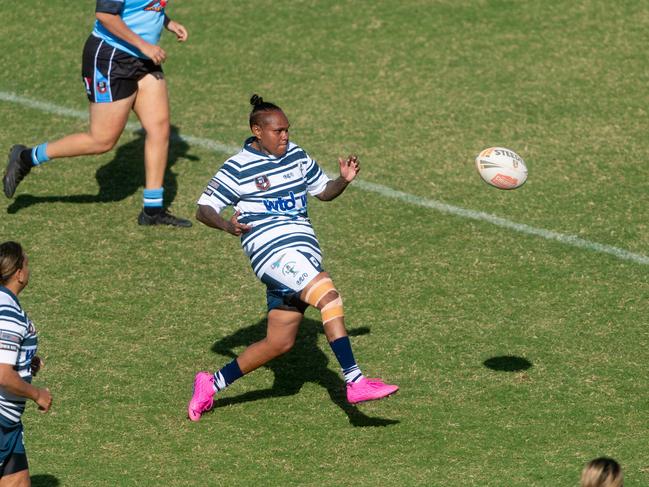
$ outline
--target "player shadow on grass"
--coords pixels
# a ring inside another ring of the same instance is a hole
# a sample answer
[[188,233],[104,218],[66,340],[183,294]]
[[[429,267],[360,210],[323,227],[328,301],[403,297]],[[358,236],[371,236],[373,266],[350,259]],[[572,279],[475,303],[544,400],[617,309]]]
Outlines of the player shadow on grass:
[[[64,195],[58,196],[42,196],[27,194],[21,194],[17,196],[7,209],[7,213],[16,213],[21,210],[40,203],[78,203],[76,204],[114,202],[123,200],[136,193],[144,186],[145,176],[143,157],[145,134],[144,129],[134,131],[138,138],[118,146],[111,161],[97,169],[95,176],[100,189],[97,194]],[[165,206],[169,206],[175,199],[177,192],[177,176],[169,169],[181,158],[188,159],[194,161],[199,158],[188,154],[189,144],[180,137],[179,130],[176,126],[171,126],[169,153],[168,162],[164,177],[164,192]],[[70,162],[62,159],[47,164],[57,164],[84,163],[81,161]],[[30,178],[39,179],[39,174],[30,174]]]
[[58,478],[48,474],[37,474],[39,475],[34,475],[30,477],[32,487],[56,487],[60,485]]
[[[301,324],[293,349],[284,355],[273,360],[264,366],[271,370],[275,377],[271,388],[247,392],[237,396],[221,398],[217,395],[212,411],[220,407],[275,397],[291,396],[297,394],[305,383],[312,382],[324,387],[327,391],[333,403],[337,406],[348,416],[350,424],[357,427],[386,426],[399,423],[398,420],[370,417],[346,401],[345,384],[339,374],[328,368],[329,358],[318,346],[318,335],[323,332],[322,323],[305,318]],[[247,346],[264,338],[266,334],[266,319],[252,325],[241,329],[215,343],[212,347],[212,352],[234,358],[237,354],[232,350],[237,347]],[[349,336],[369,334],[369,328],[362,327],[349,330]]]

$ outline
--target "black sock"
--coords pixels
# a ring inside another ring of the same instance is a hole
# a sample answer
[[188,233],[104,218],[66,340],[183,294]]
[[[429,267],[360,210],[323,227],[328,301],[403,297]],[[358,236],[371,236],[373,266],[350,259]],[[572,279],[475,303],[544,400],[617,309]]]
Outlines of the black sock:
[[32,154],[32,148],[25,148],[20,154],[20,158],[23,164],[30,166],[33,165]]
[[163,209],[163,207],[150,207],[144,206],[143,209],[144,213],[149,216],[153,216],[162,213]]

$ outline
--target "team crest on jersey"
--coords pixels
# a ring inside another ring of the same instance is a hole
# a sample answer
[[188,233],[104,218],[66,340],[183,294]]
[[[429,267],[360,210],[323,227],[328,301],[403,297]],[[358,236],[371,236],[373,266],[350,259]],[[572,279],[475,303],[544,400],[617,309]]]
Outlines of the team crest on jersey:
[[97,84],[97,88],[99,92],[100,93],[102,94],[106,92],[107,90],[107,83],[104,81],[99,81]]
[[145,11],[152,11],[159,12],[163,10],[166,6],[167,2],[167,0],[153,0],[147,4],[144,8]]
[[257,188],[261,191],[265,191],[269,189],[271,185],[269,180],[267,176],[266,175],[262,175],[255,178],[255,184]]

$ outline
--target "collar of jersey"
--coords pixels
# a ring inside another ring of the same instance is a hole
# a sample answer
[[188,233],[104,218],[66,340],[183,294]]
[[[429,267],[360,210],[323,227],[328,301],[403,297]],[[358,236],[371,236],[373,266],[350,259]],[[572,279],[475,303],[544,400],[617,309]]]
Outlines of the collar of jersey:
[[3,286],[0,286],[0,292],[3,292],[7,294],[20,306],[20,305],[19,301],[17,297],[12,291],[7,288]]
[[285,154],[279,157],[256,150],[251,144],[256,140],[256,137],[250,136],[245,140],[244,145],[244,150],[245,150],[259,156],[273,160],[279,160],[285,157],[289,150],[289,146],[288,146]]

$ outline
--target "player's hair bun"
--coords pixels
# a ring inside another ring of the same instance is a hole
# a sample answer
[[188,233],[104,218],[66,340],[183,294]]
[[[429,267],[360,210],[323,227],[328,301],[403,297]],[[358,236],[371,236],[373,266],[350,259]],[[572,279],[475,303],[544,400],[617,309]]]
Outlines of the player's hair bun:
[[257,106],[261,106],[264,102],[262,97],[256,94],[253,94],[250,99],[250,104],[256,107]]

